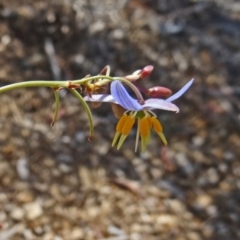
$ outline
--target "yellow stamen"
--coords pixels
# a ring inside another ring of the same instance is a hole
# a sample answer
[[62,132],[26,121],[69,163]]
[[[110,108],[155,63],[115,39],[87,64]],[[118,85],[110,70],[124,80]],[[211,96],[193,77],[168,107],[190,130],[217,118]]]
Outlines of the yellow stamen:
[[157,133],[162,132],[163,129],[162,126],[158,120],[159,119],[154,118],[156,117],[151,117],[151,121],[153,125],[154,130],[155,130]]
[[146,138],[146,143],[147,145],[150,141],[151,137],[151,132],[150,130]]
[[[129,134],[135,122],[135,118],[134,115],[125,115],[126,117],[123,116],[119,122],[116,130],[119,130],[119,132],[121,135],[117,145],[117,147],[118,151],[121,147],[126,138]],[[119,137],[119,136],[116,132],[113,142],[114,146],[116,142]],[[124,117],[123,121],[122,119]]]
[[124,114],[120,119],[118,122],[118,123],[116,127],[116,132],[121,132],[122,129],[124,125],[128,118],[128,115]]
[[128,135],[121,135],[121,137],[120,138],[117,146],[117,150],[119,150],[121,147],[127,136]]
[[148,117],[145,117],[141,119],[140,122],[140,134],[143,138],[147,137],[150,130],[149,126]]
[[147,116],[149,127],[150,130],[152,127],[152,123],[151,119],[152,117],[151,116]]
[[162,131],[163,131],[162,125],[161,124],[155,117],[151,117],[151,121],[153,125],[153,127],[155,131],[159,136],[164,144],[167,145],[167,141]]
[[146,150],[147,141],[147,137],[145,137],[141,136],[141,150],[143,154]]
[[123,135],[128,135],[130,132],[135,122],[135,117],[134,117],[130,115],[128,115],[126,120],[125,120],[124,124],[121,129],[122,136]]
[[116,143],[119,138],[119,137],[121,134],[121,132],[116,132],[114,138],[112,142],[112,145],[110,146],[114,147]]
[[158,134],[164,144],[167,145],[167,141],[163,133],[161,132],[156,133]]

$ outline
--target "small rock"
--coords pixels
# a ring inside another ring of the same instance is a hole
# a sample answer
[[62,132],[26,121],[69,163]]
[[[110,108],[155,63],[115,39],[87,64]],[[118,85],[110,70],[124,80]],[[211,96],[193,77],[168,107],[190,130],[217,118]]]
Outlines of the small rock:
[[107,141],[102,140],[100,144],[98,145],[96,145],[96,147],[94,149],[99,155],[104,156],[108,153],[110,147],[110,143]]
[[75,140],[80,143],[84,143],[82,142],[86,141],[86,136],[84,132],[80,131],[78,132],[76,132],[75,136]]
[[123,30],[121,29],[116,29],[112,31],[111,35],[114,40],[122,40],[125,36],[125,34]]
[[200,195],[196,200],[196,203],[195,203],[197,207],[203,209],[207,207],[212,203],[212,199],[209,195],[205,194]]
[[69,239],[74,240],[78,240],[83,238],[84,237],[84,233],[83,233],[82,229],[78,228],[74,228],[71,232],[70,237],[69,235]]
[[24,239],[29,240],[33,239],[33,234],[31,230],[29,229],[24,229],[23,233]]
[[62,137],[61,140],[64,144],[68,144],[72,141],[71,140],[70,136],[65,135],[65,136]]
[[67,162],[65,163],[72,162],[73,161],[72,157],[68,154],[62,153],[57,156],[57,160],[60,162]]
[[115,226],[111,225],[110,225],[107,230],[108,230],[108,233],[112,235],[119,236],[126,235],[126,233],[121,229]]
[[19,192],[19,193],[16,197],[17,201],[21,203],[25,203],[32,202],[33,200],[33,195],[30,191],[26,190],[25,191]]
[[192,139],[193,143],[196,147],[200,147],[201,146],[205,143],[205,139],[203,137],[199,136],[194,136]]
[[64,239],[60,236],[54,236],[53,240],[62,240]]
[[164,215],[160,215],[157,219],[157,224],[163,225],[174,226],[179,222],[178,218],[174,216],[167,214],[162,214]]
[[71,171],[71,167],[66,164],[62,163],[60,165],[59,163],[59,168],[61,172],[65,173],[69,173]]
[[30,174],[28,164],[28,160],[25,158],[20,158],[17,162],[16,166],[17,172],[20,178],[20,179],[25,180],[27,180],[28,179]]
[[166,207],[170,207],[170,209],[177,213],[182,213],[186,211],[186,207],[185,206],[181,201],[173,199],[168,199],[164,201],[164,205],[165,203]]
[[90,35],[95,34],[104,30],[106,26],[106,25],[105,23],[101,21],[98,21],[96,22],[89,27],[89,31]]
[[18,221],[23,219],[23,218],[25,214],[24,210],[22,208],[18,207],[17,207],[13,209],[10,214],[11,218]]
[[194,169],[192,164],[189,160],[186,155],[182,153],[177,153],[179,154],[175,154],[177,155],[175,156],[177,164],[179,165],[186,174],[190,175],[194,173]]
[[216,206],[212,205],[211,205],[207,207],[206,211],[209,216],[209,217],[214,218],[214,217],[218,216],[218,210]]
[[194,232],[189,232],[188,234],[187,232],[188,239],[191,240],[201,240],[202,239],[198,233]]
[[26,215],[27,219],[32,220],[36,219],[37,218],[42,215],[43,211],[41,206],[38,202],[35,202],[31,203],[25,204],[24,208],[26,212]]
[[211,168],[207,170],[207,174],[208,180],[211,184],[216,184],[219,180],[219,175],[216,169],[212,168]]

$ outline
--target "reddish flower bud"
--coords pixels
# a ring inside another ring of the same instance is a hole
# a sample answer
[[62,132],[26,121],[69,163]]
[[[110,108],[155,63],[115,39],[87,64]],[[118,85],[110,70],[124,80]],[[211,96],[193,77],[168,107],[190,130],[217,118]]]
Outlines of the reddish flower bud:
[[153,87],[149,89],[148,88],[147,94],[154,98],[167,97],[171,95],[172,93],[173,92],[169,89],[164,87],[158,86],[154,86],[156,87]]
[[140,70],[138,70],[134,72],[130,75],[125,76],[126,79],[130,81],[135,81],[142,78],[146,77],[150,75],[154,67],[151,65],[149,65]]
[[141,74],[141,78],[143,78],[149,76],[153,70],[154,67],[151,65],[149,65],[145,67],[141,70],[140,76]]

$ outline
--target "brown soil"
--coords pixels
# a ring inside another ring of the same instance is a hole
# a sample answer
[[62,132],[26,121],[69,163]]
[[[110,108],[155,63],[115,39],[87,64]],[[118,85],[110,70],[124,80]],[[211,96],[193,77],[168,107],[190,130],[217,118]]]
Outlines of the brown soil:
[[[193,87],[176,103],[182,111],[178,114],[158,111],[169,145],[165,148],[155,134],[145,154],[134,153],[135,129],[119,151],[111,147],[116,121],[107,103],[94,111],[95,130],[94,141],[88,142],[88,123],[87,116],[79,102],[69,92],[63,91],[61,95],[61,106],[59,118],[55,126],[50,126],[55,98],[51,90],[42,88],[17,90],[0,95],[0,240],[38,240],[89,240],[93,239],[112,240],[233,240],[240,239],[240,160],[240,118],[240,84],[240,6],[239,1],[211,0],[207,1],[189,0],[94,0],[30,1],[0,0],[0,86],[25,80],[78,79],[88,74],[97,74],[106,65],[111,65],[113,76],[124,76],[151,63],[155,68],[150,77],[142,82],[146,87],[160,85],[171,88],[175,92],[191,78],[196,78]],[[50,45],[56,52],[49,55],[45,49]],[[56,64],[51,63],[52,58],[56,58]]]

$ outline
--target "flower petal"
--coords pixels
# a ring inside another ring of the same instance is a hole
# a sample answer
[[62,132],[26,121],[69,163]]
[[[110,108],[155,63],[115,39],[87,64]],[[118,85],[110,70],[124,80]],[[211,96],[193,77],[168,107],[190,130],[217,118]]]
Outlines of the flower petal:
[[91,96],[85,96],[84,99],[85,101],[94,102],[106,102],[117,103],[115,99],[114,99],[112,95],[106,94],[95,94]]
[[126,90],[125,88],[120,81],[113,81],[111,84],[111,94],[118,104],[119,104],[124,108],[128,110],[133,110],[138,111],[144,108],[139,104],[136,99],[132,98]]
[[144,109],[160,109],[170,111],[179,112],[179,108],[174,104],[170,102],[168,102],[162,99],[158,99],[153,98],[146,100],[144,105],[143,106]]
[[191,79],[187,84],[182,87],[179,91],[170,97],[165,100],[165,101],[170,102],[174,101],[175,100],[184,94],[192,84],[194,80],[195,79]]

